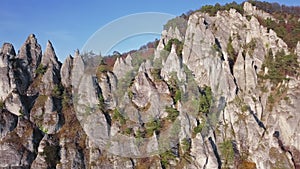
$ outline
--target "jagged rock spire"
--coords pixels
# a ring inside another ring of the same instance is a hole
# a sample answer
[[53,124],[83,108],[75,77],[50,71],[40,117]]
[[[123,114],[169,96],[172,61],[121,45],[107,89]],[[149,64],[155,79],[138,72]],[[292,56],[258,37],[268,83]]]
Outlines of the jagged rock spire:
[[1,53],[8,55],[14,55],[12,56],[16,55],[13,45],[9,43],[4,43],[1,49],[1,50],[0,54]]
[[13,45],[9,43],[4,43],[1,49],[0,50],[0,67],[6,67],[8,66],[8,62],[10,58],[15,56],[16,55],[15,52]]
[[22,46],[19,52],[18,57],[20,59],[22,59],[25,64],[30,65],[34,69],[39,65],[41,60],[42,54],[41,46],[38,43],[36,38],[34,34],[30,34],[27,39],[23,45]]
[[53,65],[58,71],[60,68],[60,64],[57,57],[53,47],[52,43],[48,40],[45,52],[42,58],[42,59],[41,63],[45,66]]
[[61,73],[60,71],[61,77],[61,82],[64,87],[68,87],[71,86],[71,73],[73,65],[73,58],[70,54],[65,60],[65,61],[62,66],[61,69]]
[[118,57],[114,65],[113,70],[114,73],[118,79],[122,78],[126,73],[132,69],[132,57],[129,53],[125,59],[124,59],[120,57]]

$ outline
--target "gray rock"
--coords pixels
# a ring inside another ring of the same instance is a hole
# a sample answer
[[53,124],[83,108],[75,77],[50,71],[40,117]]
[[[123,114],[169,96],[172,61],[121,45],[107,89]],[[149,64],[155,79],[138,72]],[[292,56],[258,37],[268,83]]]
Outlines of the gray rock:
[[64,87],[67,87],[65,88],[71,87],[72,83],[71,81],[72,73],[71,75],[72,71],[73,63],[73,58],[70,54],[65,60],[61,68],[60,74],[61,78],[61,82]]
[[115,62],[113,69],[113,72],[117,78],[118,79],[119,79],[123,78],[126,74],[128,72],[133,69],[132,64],[132,58],[130,54],[128,54],[128,55],[124,60],[121,58],[119,56]]
[[34,34],[31,34],[22,46],[18,54],[18,59],[20,59],[21,63],[26,70],[28,71],[31,76],[31,79],[29,80],[33,80],[35,77],[35,71],[39,65],[41,61],[42,56],[42,52],[41,47],[38,43],[36,38]]
[[0,114],[0,137],[1,139],[5,137],[8,133],[15,129],[15,128],[17,124],[17,116],[8,112],[9,111],[1,110],[2,112]]
[[300,42],[298,41],[295,51],[295,52],[298,57],[298,59],[297,59],[300,64]]
[[7,98],[12,91],[16,88],[16,86],[14,82],[13,72],[12,69],[12,65],[10,61],[12,59],[15,57],[15,53],[14,48],[11,44],[6,43],[2,46],[0,54],[0,72],[1,70],[0,79],[0,88],[1,86],[0,95],[0,99],[3,101]]
[[30,121],[34,122],[44,133],[51,134],[55,133],[58,130],[60,126],[60,120],[59,111],[54,102],[54,99],[50,97],[43,95],[42,95],[37,98],[30,115]]
[[56,70],[60,70],[60,62],[59,62],[54,50],[54,49],[51,42],[49,40],[47,43],[45,52],[43,56],[42,57],[41,64],[45,66],[49,66],[52,65]]
[[176,46],[174,45],[172,45],[172,48],[170,53],[168,57],[161,70],[161,75],[167,82],[170,77],[172,72],[175,72],[177,74],[177,78],[181,81],[186,81],[186,75],[183,69],[182,57],[177,56],[176,51]]
[[[0,168],[58,168],[62,169],[73,168],[138,168],[143,163],[151,163],[150,168],[161,168],[163,157],[162,151],[171,150],[176,157],[167,161],[170,167],[193,168],[239,168],[238,161],[244,159],[258,168],[270,168],[280,166],[284,168],[299,168],[300,146],[299,128],[300,82],[299,77],[289,77],[276,85],[267,79],[259,79],[258,72],[266,73],[268,68],[261,70],[266,56],[271,49],[273,53],[283,50],[289,55],[288,47],[284,41],[277,36],[275,32],[260,25],[256,16],[273,17],[245,1],[244,8],[246,15],[252,15],[250,20],[233,9],[217,12],[216,16],[196,12],[190,15],[185,36],[180,33],[177,27],[163,31],[157,48],[154,53],[154,60],[148,60],[138,65],[129,54],[125,59],[118,58],[114,66],[113,71],[95,75],[94,71],[100,59],[81,56],[77,50],[74,58],[68,57],[62,67],[56,56],[52,44],[48,42],[44,56],[34,35],[30,35],[16,56],[13,46],[5,42],[0,51],[0,99],[1,103],[0,124]],[[204,86],[210,86],[213,93],[208,114],[200,113],[199,91]],[[174,71],[178,75],[181,98],[175,103],[167,82]],[[159,132],[147,133],[147,138],[137,138],[137,130],[147,130],[147,123],[155,119],[160,119],[162,127]],[[185,42],[181,59],[176,53],[176,46],[173,45],[170,53],[164,54],[164,47],[173,37]],[[226,164],[222,146],[225,141],[233,143],[235,161]],[[55,93],[60,84],[72,92],[72,98],[65,96],[62,99],[71,99],[63,107],[60,94]],[[166,106],[175,108],[180,112],[174,123],[167,119]],[[182,154],[184,138],[191,138],[191,148],[186,154]],[[125,117],[125,125],[113,117],[115,108]],[[271,95],[276,97],[272,110],[269,109]],[[200,133],[195,133],[194,128],[199,124],[204,126]],[[45,67],[45,72],[35,73],[39,64]],[[300,61],[300,42],[294,51]],[[124,134],[126,128],[132,128],[133,132]],[[153,74],[161,69],[161,78]],[[230,44],[235,52],[228,52]],[[126,76],[131,72],[130,78]]]
[[72,72],[71,71],[72,78],[71,76],[72,84],[72,88],[73,86],[72,91],[75,93],[77,93],[78,88],[80,83],[81,83],[82,76],[84,75],[85,71],[85,66],[82,56],[80,56],[79,51],[77,51],[74,56]]
[[276,20],[272,15],[268,13],[258,9],[250,3],[249,2],[245,2],[243,7],[244,11],[247,15],[251,15],[258,16],[264,19],[271,18],[269,19]]
[[98,83],[100,88],[101,88],[101,93],[104,99],[105,105],[109,106],[107,108],[112,110],[113,109],[115,108],[117,103],[116,104],[116,99],[114,95],[114,93],[117,89],[117,80],[115,76],[112,72],[106,72],[108,73],[103,73],[100,79],[98,79]]

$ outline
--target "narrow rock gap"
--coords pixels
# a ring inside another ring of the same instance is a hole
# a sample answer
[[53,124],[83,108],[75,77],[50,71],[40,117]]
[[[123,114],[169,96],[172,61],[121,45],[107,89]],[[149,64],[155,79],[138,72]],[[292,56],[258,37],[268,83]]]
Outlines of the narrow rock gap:
[[250,113],[254,118],[258,125],[258,126],[262,128],[266,131],[266,128],[263,122],[259,120],[257,116],[255,115],[253,109],[252,111],[250,107],[248,107],[248,110]]
[[289,147],[285,147],[281,139],[280,140],[280,135],[279,131],[275,131],[273,134],[273,138],[274,137],[277,139],[278,143],[279,146],[281,150],[289,154],[290,154],[292,162],[293,162],[293,165],[295,169],[298,169],[299,167],[296,162],[294,158],[293,153],[287,148]]
[[234,67],[235,61],[232,59],[228,58],[228,60],[230,72],[233,78],[234,83],[236,87],[235,94],[237,95],[239,91],[239,89],[236,78],[235,78],[233,69]]
[[209,141],[213,150],[213,151],[218,163],[218,169],[221,169],[222,166],[222,162],[220,156],[218,152],[217,147],[212,138],[210,137],[209,136]]
[[[108,135],[110,135],[111,129],[111,123],[112,121],[110,116],[108,112],[105,111],[106,107],[105,108],[105,103],[103,103],[104,105],[103,107],[99,107],[100,110],[101,108],[101,111],[103,114],[105,118],[108,125],[107,128],[108,126]],[[102,99],[103,98],[102,91],[99,85],[98,84],[97,78],[96,77],[92,77],[93,84],[96,92],[96,94],[99,98],[101,94]],[[100,102],[100,100],[97,101]]]
[[203,169],[206,169],[206,167],[208,163],[208,157],[206,156],[205,164],[203,165]]
[[243,64],[243,73],[245,74],[243,74],[245,78],[244,77],[244,81],[245,85],[243,90],[245,91],[246,89],[247,80],[246,76],[247,78],[246,73],[246,56],[247,55],[243,54],[245,52],[242,52],[243,60],[244,61]]

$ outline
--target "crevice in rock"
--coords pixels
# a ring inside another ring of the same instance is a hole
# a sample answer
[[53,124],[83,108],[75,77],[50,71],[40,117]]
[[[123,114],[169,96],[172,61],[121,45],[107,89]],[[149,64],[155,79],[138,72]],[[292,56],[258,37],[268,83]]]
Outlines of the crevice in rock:
[[129,158],[130,161],[133,167],[134,168],[135,168],[135,164],[133,159],[131,158]]
[[[93,85],[94,87],[99,100],[98,99],[99,108],[103,114],[105,118],[108,125],[107,128],[108,126],[108,135],[110,134],[111,128],[111,121],[112,121],[110,116],[108,112],[104,111],[106,110],[106,106],[104,100],[101,100],[103,99],[103,98],[102,91],[98,83],[97,78],[98,77],[92,77]],[[101,98],[102,98],[102,99],[99,99]]]
[[281,150],[287,153],[291,156],[291,159],[293,163],[294,168],[297,169],[300,167],[296,161],[295,160],[294,156],[292,152],[288,146],[284,146],[283,142],[280,138],[280,133],[279,131],[275,131],[273,134],[273,138],[274,137],[277,139],[278,143],[279,146]]
[[205,28],[208,29],[209,24],[208,23],[204,18],[203,24],[207,27]]
[[57,123],[58,128],[57,130],[61,128],[64,124],[65,123],[64,116],[62,112],[62,99],[60,98],[52,97],[52,100],[54,104],[54,108],[55,108],[58,114],[58,125]]
[[218,39],[216,37],[215,39],[215,43],[219,49],[222,49],[221,45]]
[[248,107],[248,110],[250,113],[254,118],[258,125],[258,126],[262,128],[266,131],[266,128],[263,122],[259,120],[257,116],[255,114],[253,110],[252,111],[250,107]]
[[218,163],[218,169],[221,169],[222,165],[222,162],[220,156],[218,152],[217,147],[215,143],[211,137],[208,138],[208,139],[210,143],[213,150],[213,151]]
[[[111,117],[108,112],[103,112],[104,115],[109,126],[113,125],[112,124],[112,120]],[[109,129],[110,131],[110,128]],[[110,132],[109,131],[109,133],[110,133]]]
[[151,85],[153,87],[156,89],[157,89],[155,83],[154,83],[146,72],[144,72],[144,74],[147,80]]
[[23,105],[23,109],[25,117],[28,117],[28,119],[32,108],[33,107],[35,102],[38,97],[38,94],[35,95],[32,96],[20,95],[19,94],[21,103]]
[[110,92],[112,89],[111,80],[107,73],[106,72],[106,77],[107,81],[106,82],[108,85]]
[[233,80],[236,87],[235,92],[236,95],[238,95],[239,89],[236,79],[232,73],[233,77]]
[[243,74],[245,78],[244,77],[244,82],[245,86],[244,86],[243,90],[246,90],[247,80],[247,79],[246,76],[247,78],[246,73],[246,64],[245,59],[246,61],[246,56],[245,53],[244,55],[242,51],[243,61]]
[[239,91],[239,89],[236,78],[235,78],[233,69],[234,67],[235,61],[230,58],[228,58],[229,67],[231,75],[232,75],[235,86],[236,86],[235,93],[237,95]]
[[[84,153],[83,149],[79,148],[78,149],[78,154],[80,161],[78,165],[78,161],[77,164],[77,168],[78,166],[79,165],[81,169],[82,166],[82,168],[86,168],[85,160]],[[74,169],[76,167],[75,165]]]
[[204,166],[203,164],[203,169],[206,169],[206,167],[208,163],[208,157],[206,155],[206,160]]
[[261,100],[261,96],[259,96],[259,102],[262,109],[261,115],[260,119],[262,119],[264,115],[264,105],[263,105]]

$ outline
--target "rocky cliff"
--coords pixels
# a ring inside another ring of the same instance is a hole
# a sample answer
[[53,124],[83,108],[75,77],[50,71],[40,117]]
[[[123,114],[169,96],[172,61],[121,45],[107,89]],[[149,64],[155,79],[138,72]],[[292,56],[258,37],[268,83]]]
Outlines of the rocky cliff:
[[124,58],[118,56],[112,68],[105,64],[105,58],[82,55],[77,50],[74,56],[67,57],[63,64],[59,62],[50,40],[43,54],[35,35],[30,35],[17,54],[12,44],[4,43],[0,51],[0,111],[0,168],[59,168],[63,169],[76,168],[184,168],[188,169],[207,168],[300,168],[300,90],[299,64],[300,56],[300,41],[293,51],[273,30],[260,25],[259,18],[275,20],[272,15],[262,11],[246,2],[243,15],[234,9],[219,11],[214,16],[200,12],[194,12],[184,22],[185,28],[179,30],[176,25],[164,31],[156,49],[143,51],[137,51]]

